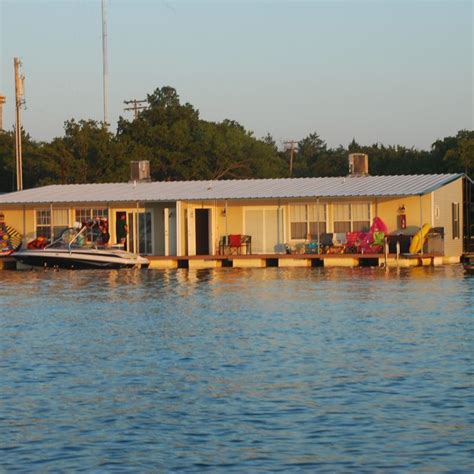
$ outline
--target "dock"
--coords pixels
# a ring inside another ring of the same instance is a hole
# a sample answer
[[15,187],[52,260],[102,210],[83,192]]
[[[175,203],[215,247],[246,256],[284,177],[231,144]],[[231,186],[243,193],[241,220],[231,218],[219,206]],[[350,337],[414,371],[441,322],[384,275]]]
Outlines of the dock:
[[197,269],[230,267],[237,268],[300,267],[396,267],[435,266],[450,263],[459,263],[446,258],[440,254],[429,253],[421,255],[400,256],[398,259],[396,254],[390,254],[386,256],[382,254],[262,254],[240,255],[211,255],[172,257],[154,256],[147,257],[150,261],[149,269],[175,269],[182,268]]

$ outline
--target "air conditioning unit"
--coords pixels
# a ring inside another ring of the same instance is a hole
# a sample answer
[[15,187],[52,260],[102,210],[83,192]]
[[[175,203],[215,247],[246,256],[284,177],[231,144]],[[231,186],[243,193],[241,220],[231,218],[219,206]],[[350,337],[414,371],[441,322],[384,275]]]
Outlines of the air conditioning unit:
[[150,170],[150,166],[149,161],[146,160],[142,161],[130,161],[130,181],[145,182],[151,182]]
[[368,176],[368,155],[361,153],[353,153],[349,155],[349,176]]

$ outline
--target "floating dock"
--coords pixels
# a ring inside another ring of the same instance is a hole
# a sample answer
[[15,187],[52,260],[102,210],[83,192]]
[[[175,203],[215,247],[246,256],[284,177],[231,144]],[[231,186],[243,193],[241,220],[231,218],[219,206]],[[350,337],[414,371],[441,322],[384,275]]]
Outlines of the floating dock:
[[[382,254],[271,254],[233,255],[169,256],[149,256],[145,257],[150,261],[149,269],[188,269],[235,268],[304,267],[302,268],[315,267],[377,267],[404,268],[420,266],[437,266],[445,264],[455,264],[460,262],[459,258],[446,257],[439,254],[426,254],[420,255],[401,255],[397,258],[397,254],[390,254],[386,256]],[[16,261],[13,257],[0,258],[0,270],[13,270],[17,269]]]

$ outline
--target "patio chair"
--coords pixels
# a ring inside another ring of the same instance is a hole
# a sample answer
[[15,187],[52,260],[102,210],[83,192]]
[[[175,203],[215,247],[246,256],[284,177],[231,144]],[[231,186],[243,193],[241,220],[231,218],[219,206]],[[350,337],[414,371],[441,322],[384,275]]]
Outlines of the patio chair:
[[322,233],[320,239],[320,243],[321,253],[326,253],[329,249],[329,248],[333,246],[333,233]]
[[242,242],[242,235],[238,234],[232,234],[228,236],[228,249],[230,254],[240,255],[241,254]]
[[245,247],[245,253],[246,255],[250,255],[252,253],[251,246],[251,235],[242,235],[241,238],[241,247]]
[[318,246],[317,241],[311,240],[311,241],[305,244],[304,245],[304,253],[309,254],[314,254],[318,253]]
[[345,253],[357,253],[359,250],[359,246],[361,241],[361,237],[360,232],[347,232],[346,235],[346,242],[344,250]]
[[377,245],[384,245],[385,235],[385,233],[381,231],[376,231],[378,232],[374,232],[374,244]]
[[334,245],[339,246],[345,246],[347,243],[347,238],[346,233],[335,233],[334,236]]
[[373,233],[373,242],[371,246],[371,251],[374,253],[382,253],[384,249],[385,239],[385,232],[381,231],[377,231]]

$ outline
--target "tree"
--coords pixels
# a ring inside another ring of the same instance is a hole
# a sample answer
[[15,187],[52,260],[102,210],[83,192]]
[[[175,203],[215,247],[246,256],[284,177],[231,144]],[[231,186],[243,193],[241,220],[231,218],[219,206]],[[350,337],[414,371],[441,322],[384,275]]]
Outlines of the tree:
[[236,121],[228,120],[218,123],[201,120],[198,112],[188,103],[182,105],[175,90],[170,87],[163,87],[148,96],[149,107],[140,114],[138,118],[131,121],[120,118],[117,134],[118,139],[126,143],[132,156],[137,156],[138,149],[147,156],[150,162],[152,176],[154,180],[205,179],[222,179],[264,176],[272,177],[280,173],[278,153],[275,146],[257,139]]
[[15,137],[12,132],[0,131],[0,192],[10,192],[16,190],[15,173]]
[[445,150],[444,159],[450,172],[462,172],[468,175],[472,174],[474,171],[474,131],[460,130],[454,138],[448,142],[452,146]]

